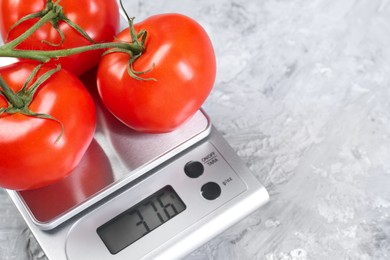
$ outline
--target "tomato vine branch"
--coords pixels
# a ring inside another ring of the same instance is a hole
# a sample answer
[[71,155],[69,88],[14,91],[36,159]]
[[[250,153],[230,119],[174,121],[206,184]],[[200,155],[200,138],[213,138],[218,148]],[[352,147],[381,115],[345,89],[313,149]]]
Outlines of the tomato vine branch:
[[[40,17],[40,18],[33,26],[13,40],[1,46],[0,47],[0,57],[9,57],[31,59],[44,63],[54,59],[84,52],[102,49],[111,49],[122,50],[130,53],[134,56],[137,56],[143,52],[144,48],[144,43],[146,35],[145,32],[141,32],[142,40],[140,43],[137,39],[130,43],[117,42],[95,43],[82,29],[65,17],[62,11],[62,7],[58,5],[59,1],[53,4],[51,0],[47,0],[46,9],[40,12],[25,16],[14,25],[11,29],[12,30],[19,24],[29,19]],[[58,20],[64,20],[70,26],[78,31],[79,33],[92,42],[92,44],[84,46],[65,49],[51,50],[31,50],[17,49],[16,47],[30,36],[43,25],[48,22],[51,22],[54,28],[58,31]],[[133,32],[135,28],[130,28]]]
[[[64,34],[58,25],[60,21],[63,21],[73,28],[85,38],[89,40],[90,42],[95,43],[95,41],[80,27],[65,16],[62,6],[59,6],[60,0],[54,3],[52,0],[47,0],[45,8],[41,11],[24,16],[11,27],[7,35],[8,40],[9,33],[16,27],[20,24],[28,20],[35,18],[47,18],[45,19],[41,19],[42,25],[46,22],[50,22],[55,30],[60,34],[61,38],[61,42],[58,44],[54,44],[47,41],[42,41],[45,43],[52,46],[60,46],[63,42],[65,38]],[[46,15],[51,14],[50,18]],[[36,27],[39,28],[40,26]]]
[[64,57],[88,51],[103,49],[115,48],[129,51],[133,53],[140,53],[142,49],[138,46],[127,43],[113,42],[109,42],[107,43],[101,43],[90,45],[66,49],[56,50],[21,50],[17,49],[9,48],[8,44],[0,46],[0,57],[5,57],[24,58],[39,61],[44,63],[49,61],[54,58]]

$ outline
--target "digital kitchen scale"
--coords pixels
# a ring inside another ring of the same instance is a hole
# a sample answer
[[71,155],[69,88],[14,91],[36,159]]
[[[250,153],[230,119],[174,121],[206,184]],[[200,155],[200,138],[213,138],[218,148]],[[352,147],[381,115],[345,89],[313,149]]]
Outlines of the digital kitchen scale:
[[[201,109],[187,122],[178,129],[170,133],[162,134],[146,134],[133,131],[114,118],[95,97],[97,108],[98,124],[94,139],[80,164],[70,176],[56,183],[40,189],[20,192],[7,191],[49,259],[61,260],[100,259],[108,260],[113,259],[177,259],[186,255],[266,203],[269,197],[267,191],[250,172],[217,130],[212,126],[209,117]],[[92,72],[83,79],[90,89],[96,89],[94,77],[96,75]]]

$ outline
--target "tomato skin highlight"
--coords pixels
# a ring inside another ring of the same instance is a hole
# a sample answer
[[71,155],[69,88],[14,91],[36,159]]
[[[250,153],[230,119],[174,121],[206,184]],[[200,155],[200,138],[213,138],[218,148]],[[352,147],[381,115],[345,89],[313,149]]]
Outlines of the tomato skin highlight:
[[[64,14],[71,20],[82,28],[91,38],[97,42],[105,42],[112,41],[114,36],[118,33],[119,27],[119,10],[116,0],[79,0],[75,1],[69,0],[63,0],[59,3],[63,8]],[[9,42],[23,33],[35,23],[37,22],[37,18],[31,19],[22,23],[13,29],[9,34],[8,40],[6,37],[11,27],[19,20],[23,17],[29,14],[41,11],[45,8],[46,0],[0,0],[0,31],[2,38],[5,43]],[[59,34],[51,24],[47,23],[23,42],[17,46],[17,49],[22,49],[27,50],[31,49],[42,50],[52,50],[65,49],[82,46],[91,45],[92,43],[79,34],[79,33],[61,20],[58,27],[64,32],[65,40],[61,46],[52,46],[42,41],[47,41],[53,44],[58,44],[62,41]],[[103,50],[97,50],[77,54],[51,61],[52,64],[60,63],[63,68],[77,75],[81,75],[88,70],[97,65],[100,60]]]
[[[0,115],[0,150],[2,154],[0,165],[0,186],[9,189],[18,190],[35,189],[52,183],[67,176],[79,163],[92,140],[96,126],[96,108],[93,100],[81,81],[74,75],[64,70],[60,70],[54,74],[39,87],[29,108],[32,112],[48,114],[60,121],[64,127],[64,132],[60,139],[56,142],[62,132],[60,123],[54,120],[38,118],[24,115],[19,113],[9,114],[5,112]],[[9,86],[16,92],[21,89],[28,76],[37,64],[28,62],[21,62],[0,68],[0,73]],[[0,108],[8,107],[7,101],[0,94]],[[45,66],[40,69],[39,76],[49,70],[51,66]]]
[[[216,61],[212,44],[205,30],[196,22],[190,18],[179,14],[163,14],[153,16],[135,25],[136,31],[147,30],[146,49],[133,65],[135,71],[150,71],[140,76],[144,78],[153,78],[157,81],[149,80],[138,80],[129,76],[127,70],[129,55],[121,53],[112,53],[103,57],[99,65],[97,80],[99,94],[104,104],[118,119],[131,128],[138,131],[156,133],[170,132],[178,127],[191,117],[200,107],[208,96],[214,84],[216,72]],[[129,29],[125,29],[115,37],[117,41],[131,42]]]

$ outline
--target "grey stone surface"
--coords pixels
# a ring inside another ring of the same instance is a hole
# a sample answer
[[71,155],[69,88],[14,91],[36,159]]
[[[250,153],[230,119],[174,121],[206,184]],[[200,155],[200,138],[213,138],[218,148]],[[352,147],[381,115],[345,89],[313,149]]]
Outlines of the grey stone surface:
[[[383,0],[348,0],[336,1],[314,0],[245,0],[184,1],[172,0],[168,1],[124,1],[129,14],[141,20],[152,14],[164,12],[177,12],[187,14],[201,23],[209,34],[214,44],[218,62],[218,73],[215,87],[204,106],[216,126],[270,193],[271,199],[268,204],[188,256],[187,260],[215,259],[220,260],[235,259],[297,260],[316,259],[390,259],[390,124],[390,2]],[[0,259],[45,259],[42,252],[4,191],[0,189]]]

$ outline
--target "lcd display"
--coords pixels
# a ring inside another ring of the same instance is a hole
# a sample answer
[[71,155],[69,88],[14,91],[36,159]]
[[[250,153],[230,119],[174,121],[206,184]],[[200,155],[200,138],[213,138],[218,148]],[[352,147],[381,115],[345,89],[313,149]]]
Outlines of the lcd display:
[[101,226],[97,230],[97,232],[111,254],[116,254],[150,232],[182,212],[186,209],[186,206],[178,195],[171,186],[166,186],[132,207]]

